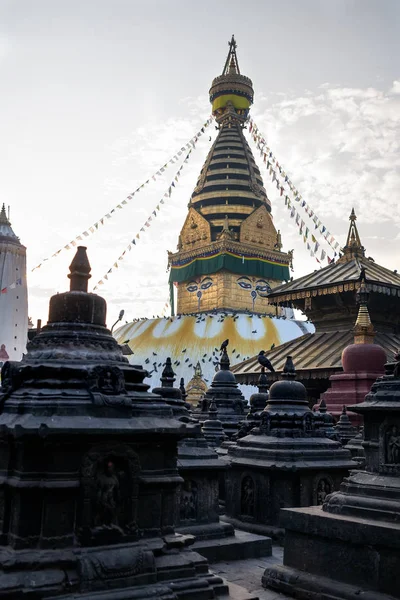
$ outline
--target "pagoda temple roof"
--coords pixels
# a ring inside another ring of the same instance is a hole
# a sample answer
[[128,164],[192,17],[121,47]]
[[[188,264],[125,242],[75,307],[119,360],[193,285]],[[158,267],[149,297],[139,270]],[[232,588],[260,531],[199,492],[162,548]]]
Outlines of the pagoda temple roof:
[[[353,343],[355,333],[351,330],[309,333],[280,345],[265,353],[277,373],[267,373],[268,381],[271,382],[279,379],[279,374],[283,369],[287,356],[291,356],[296,366],[297,379],[303,380],[327,378],[335,372],[342,371],[341,356],[344,348]],[[261,365],[257,362],[259,357],[255,356],[232,367],[232,371],[236,376],[238,383],[256,385],[261,372]],[[376,333],[374,342],[383,348],[390,363],[400,346],[400,334],[386,333]]]
[[342,250],[343,253],[337,261],[304,276],[274,288],[268,296],[270,303],[277,304],[310,296],[333,294],[340,292],[358,289],[362,275],[364,276],[367,290],[384,294],[400,296],[400,274],[376,263],[373,258],[365,256],[365,250],[361,243],[355,220],[357,219],[353,208],[349,218],[350,225],[346,243]]
[[300,278],[274,288],[268,296],[270,303],[278,303],[306,296],[306,292],[316,291],[315,295],[330,294],[357,288],[361,275],[364,270],[368,290],[385,294],[394,294],[393,290],[397,290],[397,295],[400,296],[400,275],[395,272],[376,263],[372,258],[358,257],[346,262],[338,262],[315,271]]

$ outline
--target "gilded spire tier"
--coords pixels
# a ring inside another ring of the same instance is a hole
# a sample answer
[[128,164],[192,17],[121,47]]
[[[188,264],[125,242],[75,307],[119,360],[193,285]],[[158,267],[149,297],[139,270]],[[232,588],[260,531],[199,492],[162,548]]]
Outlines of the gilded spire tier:
[[229,45],[229,51],[222,74],[214,79],[210,91],[210,100],[219,133],[207,157],[190,200],[188,214],[179,237],[178,252],[169,254],[170,282],[178,287],[178,313],[183,314],[213,310],[249,310],[260,313],[268,312],[267,293],[275,286],[288,279],[291,255],[281,252],[281,235],[276,230],[271,217],[271,205],[264,187],[261,175],[243,132],[247,121],[254,94],[251,80],[240,73],[235,42],[233,35]]

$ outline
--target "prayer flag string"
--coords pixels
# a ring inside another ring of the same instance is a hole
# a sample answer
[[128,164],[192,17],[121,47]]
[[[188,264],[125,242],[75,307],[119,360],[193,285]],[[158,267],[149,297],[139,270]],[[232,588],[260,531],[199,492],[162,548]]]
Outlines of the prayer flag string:
[[[272,182],[275,183],[281,197],[285,198],[285,204],[291,211],[290,217],[296,217],[295,221],[299,228],[299,233],[303,236],[303,240],[310,252],[311,256],[315,256],[316,260],[320,262],[326,259],[329,263],[333,262],[334,258],[327,257],[325,250],[321,250],[320,260],[314,255],[318,250],[320,245],[316,240],[315,236],[311,235],[312,242],[315,243],[314,250],[310,250],[311,246],[307,241],[309,237],[310,231],[295,208],[292,209],[292,201],[298,202],[300,207],[304,208],[308,218],[312,219],[314,226],[314,232],[317,230],[334,252],[334,257],[338,256],[339,244],[308,203],[302,197],[283,168],[274,155],[269,147],[265,138],[260,132],[257,126],[253,120],[249,118],[249,131],[258,149],[271,178]],[[294,196],[290,199],[289,192]]]
[[212,117],[210,117],[204,123],[197,133],[184,145],[166,162],[143,183],[133,191],[131,192],[121,201],[88,228],[78,235],[67,244],[60,248],[50,256],[45,258],[32,269],[32,272],[40,268],[46,262],[58,256],[64,250],[70,250],[77,246],[89,236],[97,232],[99,228],[105,225],[105,223],[115,215],[117,211],[123,209],[133,198],[137,194],[147,185],[162,175],[169,166],[177,162],[183,153],[190,149],[194,149],[199,138],[204,134],[205,130],[212,122]]
[[125,257],[127,253],[131,251],[134,246],[138,243],[151,225],[160,210],[160,205],[164,205],[171,196],[173,187],[174,189],[178,182],[185,164],[187,163],[193,150],[196,148],[197,139],[190,149],[172,181],[165,193],[148,217],[143,225],[120,255],[114,262],[113,264],[98,282],[92,290],[95,291],[107,281],[111,273],[118,269],[120,263]]

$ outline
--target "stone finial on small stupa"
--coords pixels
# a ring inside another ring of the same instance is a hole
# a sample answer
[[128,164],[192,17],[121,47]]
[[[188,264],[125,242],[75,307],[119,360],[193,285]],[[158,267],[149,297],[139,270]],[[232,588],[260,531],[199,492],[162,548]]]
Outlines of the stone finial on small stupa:
[[322,399],[319,405],[319,412],[323,414],[327,413],[327,408],[326,404],[325,399]]
[[186,402],[187,394],[185,387],[184,380],[183,376],[180,380],[180,384],[179,388],[181,392],[182,398],[182,400]]
[[208,420],[217,420],[218,418],[218,413],[216,401],[214,397],[213,397],[210,403],[208,410]]
[[221,370],[230,370],[230,364],[229,357],[227,353],[227,347],[229,343],[229,339],[226,339],[221,345],[220,349],[222,354],[220,361],[220,366]]
[[69,268],[71,273],[67,275],[70,280],[70,291],[75,291],[88,292],[88,281],[91,277],[90,272],[91,268],[86,251],[86,247],[79,246]]
[[265,367],[263,367],[262,366],[260,375],[257,386],[260,394],[268,394],[268,382],[267,377],[265,373]]
[[355,432],[355,428],[351,424],[351,422],[347,414],[346,406],[343,404],[342,413],[337,424],[335,428],[337,434],[342,444],[343,445],[347,444],[354,436]]
[[161,378],[161,387],[167,387],[172,388],[175,381],[176,380],[174,371],[173,371],[171,359],[172,358],[168,357],[165,364],[162,374]]
[[296,374],[296,372],[294,364],[291,356],[287,356],[285,364],[283,370],[282,377],[287,378],[295,378]]

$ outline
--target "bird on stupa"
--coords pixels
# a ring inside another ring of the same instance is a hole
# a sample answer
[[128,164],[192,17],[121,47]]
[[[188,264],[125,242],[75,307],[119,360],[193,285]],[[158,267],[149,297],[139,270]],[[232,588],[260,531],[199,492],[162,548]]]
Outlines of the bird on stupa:
[[220,351],[223,352],[225,351],[229,343],[229,339],[227,339],[223,341],[220,348]]
[[265,356],[265,351],[261,350],[258,355],[258,361],[261,366],[265,367],[272,372],[276,372],[272,364],[269,359]]

